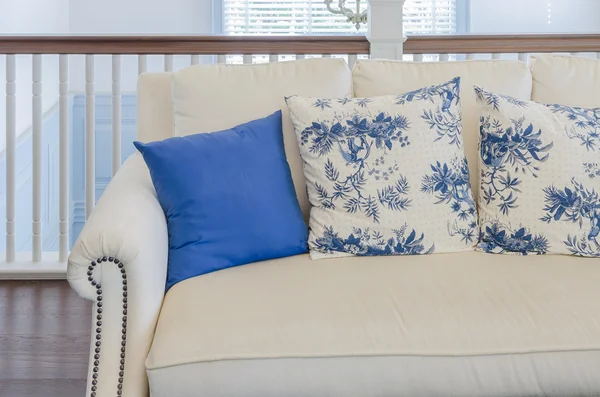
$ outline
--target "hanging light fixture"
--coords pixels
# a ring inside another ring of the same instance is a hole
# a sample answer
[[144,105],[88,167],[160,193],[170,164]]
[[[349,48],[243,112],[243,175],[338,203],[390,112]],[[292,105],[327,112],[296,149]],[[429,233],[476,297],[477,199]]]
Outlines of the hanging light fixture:
[[347,22],[353,23],[358,31],[360,29],[360,25],[367,22],[367,8],[361,12],[360,7],[360,0],[356,0],[356,9],[355,11],[345,6],[346,0],[338,0],[338,8],[336,9],[332,8],[333,0],[324,0],[325,5],[326,5],[329,12],[345,16],[347,18]]

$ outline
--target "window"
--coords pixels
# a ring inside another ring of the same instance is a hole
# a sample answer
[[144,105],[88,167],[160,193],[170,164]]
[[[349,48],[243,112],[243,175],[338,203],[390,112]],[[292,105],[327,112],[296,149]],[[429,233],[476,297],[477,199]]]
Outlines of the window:
[[[326,34],[352,34],[357,32],[353,24],[345,22],[345,17],[333,14],[328,11],[322,0],[223,0],[223,29],[226,34],[266,35],[271,34],[307,34],[311,35]],[[356,9],[356,1],[351,0],[346,3],[348,8]],[[362,0],[361,6],[366,7],[366,0]],[[366,31],[366,27],[362,27],[361,32]]]
[[[345,17],[330,13],[322,0],[223,0],[223,33],[227,34],[256,35],[281,34],[307,34],[311,35],[328,34],[357,34],[356,28],[351,24],[347,22]],[[404,21],[406,34],[447,34],[456,32],[456,0],[406,0]],[[356,8],[356,0],[348,0],[345,5],[352,9]],[[366,34],[366,26],[362,26],[358,33]],[[366,7],[368,0],[361,0],[361,7]]]
[[406,35],[429,34],[451,34],[456,32],[457,28],[457,23],[456,0],[406,0],[404,7],[404,31]]

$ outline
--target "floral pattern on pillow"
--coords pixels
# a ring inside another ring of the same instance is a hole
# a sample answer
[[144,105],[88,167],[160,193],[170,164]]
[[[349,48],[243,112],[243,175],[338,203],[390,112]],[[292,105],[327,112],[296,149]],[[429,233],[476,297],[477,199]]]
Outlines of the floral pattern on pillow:
[[[480,233],[478,249],[486,252],[499,253],[539,254],[554,253],[593,257],[600,257],[600,172],[597,161],[600,148],[600,109],[589,109],[556,105],[544,105],[520,100],[486,91],[476,86],[477,99],[482,106],[480,134],[480,175],[481,179],[479,203]],[[520,224],[519,228],[511,228],[516,224]]]
[[334,254],[365,255],[407,255],[468,250],[475,242],[477,226],[476,211],[469,181],[469,171],[462,147],[460,104],[460,79],[456,78],[449,82],[400,95],[365,98],[303,98],[295,96],[286,98],[303,158],[309,199],[313,207],[311,211],[309,245],[313,259]]

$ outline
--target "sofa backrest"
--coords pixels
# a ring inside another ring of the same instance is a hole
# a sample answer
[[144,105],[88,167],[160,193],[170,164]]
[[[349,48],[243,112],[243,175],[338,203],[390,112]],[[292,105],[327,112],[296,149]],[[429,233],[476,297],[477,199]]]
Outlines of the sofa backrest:
[[184,136],[190,134],[223,130],[282,110],[285,148],[299,202],[306,219],[308,219],[310,208],[306,194],[305,178],[297,141],[285,101],[286,96],[295,95],[319,97],[348,97],[352,95],[351,73],[343,59],[307,59],[295,61],[250,65],[198,65],[167,75],[142,75],[139,80],[138,95],[139,107],[138,114],[141,118],[138,130],[138,139],[143,140],[163,139],[169,136]]
[[136,122],[137,126],[136,139],[143,142],[148,142],[162,140],[173,136],[173,107],[171,90],[173,73],[165,72],[163,73],[142,73],[138,79],[137,96],[137,117]]
[[523,63],[516,61],[470,61],[419,63],[387,60],[359,60],[351,73],[344,61],[339,59],[307,59],[298,61],[251,65],[202,65],[190,67],[174,73],[145,73],[140,76],[138,84],[138,122],[137,139],[145,142],[202,132],[210,132],[225,129],[270,114],[279,109],[283,110],[285,147],[300,205],[307,219],[310,208],[306,195],[305,180],[297,142],[284,100],[285,96],[294,95],[321,97],[363,97],[398,94],[447,81],[457,76],[461,76],[461,93],[464,145],[470,169],[474,195],[478,196],[478,158],[479,120],[473,85],[478,85],[488,90],[526,100],[531,100],[532,80],[530,69]]
[[575,107],[596,108],[600,107],[600,60],[564,55],[551,55],[536,55],[531,57],[531,64],[533,83],[532,100],[540,103],[551,104],[557,104]]
[[479,108],[477,104],[473,86],[477,85],[493,92],[512,96],[524,100],[531,100],[532,79],[530,71],[525,63],[516,61],[486,60],[419,63],[388,60],[358,60],[353,70],[353,77],[354,97],[364,97],[400,94],[421,88],[446,82],[457,76],[461,78],[461,101],[463,128],[464,147],[469,166],[474,196],[478,197],[478,153],[479,129]]

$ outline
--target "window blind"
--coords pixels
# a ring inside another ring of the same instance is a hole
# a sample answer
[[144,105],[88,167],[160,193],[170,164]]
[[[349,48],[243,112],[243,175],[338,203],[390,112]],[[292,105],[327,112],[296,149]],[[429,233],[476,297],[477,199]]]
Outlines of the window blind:
[[[329,12],[322,0],[223,0],[223,33],[235,35],[267,35],[271,34],[286,35],[306,34],[310,35],[331,34],[347,34],[366,33],[366,26],[362,26],[358,33],[352,23],[347,22],[344,16],[334,14]],[[456,0],[406,0],[404,19],[406,35],[421,34],[447,34],[456,32]],[[350,0],[346,2],[346,7],[356,11],[356,0]],[[367,0],[361,0],[361,10],[367,6]],[[333,3],[337,8],[337,1]]]
[[404,31],[406,35],[429,34],[450,34],[455,33],[457,28],[456,19],[456,0],[406,0],[404,7]]

